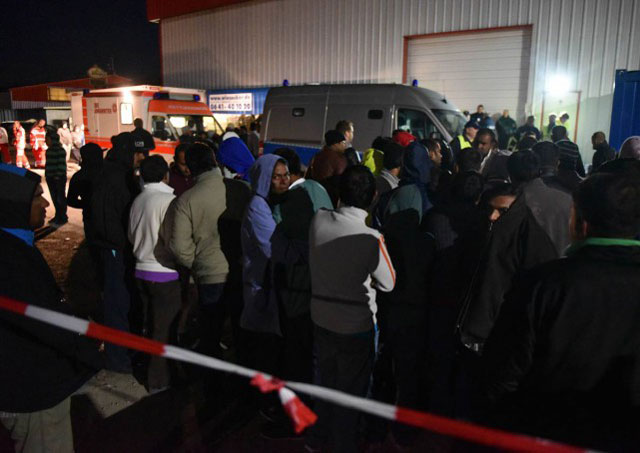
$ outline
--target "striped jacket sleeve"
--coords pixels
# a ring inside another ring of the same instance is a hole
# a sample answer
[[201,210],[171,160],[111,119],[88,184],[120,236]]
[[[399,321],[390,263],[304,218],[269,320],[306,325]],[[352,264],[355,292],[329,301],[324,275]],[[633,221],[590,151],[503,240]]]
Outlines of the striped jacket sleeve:
[[378,240],[378,261],[377,266],[373,272],[372,277],[375,283],[374,284],[377,289],[384,292],[389,292],[394,289],[396,280],[396,272],[391,261],[383,236],[381,234]]

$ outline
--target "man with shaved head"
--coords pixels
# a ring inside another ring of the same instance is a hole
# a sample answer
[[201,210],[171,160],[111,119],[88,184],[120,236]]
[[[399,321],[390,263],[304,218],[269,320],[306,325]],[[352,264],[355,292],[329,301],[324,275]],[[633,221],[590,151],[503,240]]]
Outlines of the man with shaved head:
[[637,160],[640,160],[640,136],[632,136],[627,138],[623,144],[620,151],[619,158],[629,158]]

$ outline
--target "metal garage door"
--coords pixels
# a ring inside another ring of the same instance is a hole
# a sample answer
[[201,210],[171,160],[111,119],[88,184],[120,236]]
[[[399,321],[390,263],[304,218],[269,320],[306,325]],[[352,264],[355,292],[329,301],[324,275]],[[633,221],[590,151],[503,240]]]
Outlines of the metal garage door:
[[531,28],[489,31],[475,31],[458,34],[449,34],[409,38],[407,52],[407,81],[417,79],[420,86],[442,93],[460,109],[474,112],[478,104],[483,104],[486,111],[493,115],[501,113],[504,108],[511,110],[511,116],[521,122],[525,113],[525,104],[527,100],[529,68],[531,47]]

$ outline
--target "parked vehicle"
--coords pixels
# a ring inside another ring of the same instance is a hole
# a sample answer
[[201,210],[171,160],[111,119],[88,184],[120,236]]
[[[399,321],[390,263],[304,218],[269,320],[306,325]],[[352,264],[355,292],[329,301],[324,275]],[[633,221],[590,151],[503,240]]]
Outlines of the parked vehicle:
[[151,152],[167,156],[172,156],[181,136],[187,128],[193,131],[205,131],[214,130],[215,122],[211,112],[205,103],[204,90],[189,89],[142,85],[137,86],[73,92],[71,96],[73,120],[74,124],[84,124],[86,141],[96,143],[106,149],[111,147],[111,137],[122,132],[132,131],[134,127],[133,122],[135,118],[142,118],[145,128],[153,135],[156,148]]
[[271,88],[267,96],[263,114],[262,129],[265,153],[269,153],[282,146],[295,147],[305,164],[309,163],[314,154],[322,148],[324,132],[333,128],[339,120],[352,120],[355,126],[353,147],[360,150],[368,149],[377,136],[391,136],[395,129],[405,130],[420,138],[437,137],[449,141],[462,132],[466,120],[462,113],[442,95],[436,92],[418,87],[394,84],[354,84],[350,85],[314,85]]

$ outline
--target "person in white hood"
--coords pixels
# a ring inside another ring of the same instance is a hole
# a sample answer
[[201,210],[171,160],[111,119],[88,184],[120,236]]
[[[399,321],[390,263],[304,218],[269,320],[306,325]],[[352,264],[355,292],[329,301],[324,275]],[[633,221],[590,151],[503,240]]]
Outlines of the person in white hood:
[[[171,234],[167,230],[174,223],[169,219],[165,221],[166,216],[172,217],[170,206],[175,197],[173,190],[168,184],[169,170],[167,163],[161,156],[151,156],[141,162],[140,171],[144,184],[142,193],[136,197],[132,205],[129,220],[128,237],[133,246],[133,250],[136,261],[135,274],[137,287],[144,306],[144,323],[147,336],[164,343],[169,341],[170,325],[179,313],[181,302],[181,296],[179,278],[171,253],[163,238],[170,238]],[[162,391],[170,386],[170,375],[167,360],[153,355],[149,364],[147,385],[151,393]]]

